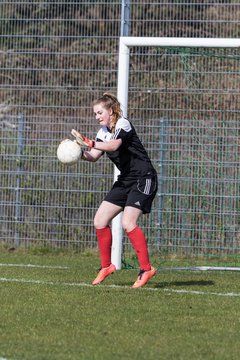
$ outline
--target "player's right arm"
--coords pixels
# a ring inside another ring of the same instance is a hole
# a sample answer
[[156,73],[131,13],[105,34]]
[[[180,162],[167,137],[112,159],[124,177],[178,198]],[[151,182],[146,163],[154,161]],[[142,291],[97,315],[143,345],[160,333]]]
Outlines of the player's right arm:
[[103,151],[93,148],[90,151],[82,150],[82,154],[81,159],[86,160],[84,161],[95,162],[102,156],[103,152]]

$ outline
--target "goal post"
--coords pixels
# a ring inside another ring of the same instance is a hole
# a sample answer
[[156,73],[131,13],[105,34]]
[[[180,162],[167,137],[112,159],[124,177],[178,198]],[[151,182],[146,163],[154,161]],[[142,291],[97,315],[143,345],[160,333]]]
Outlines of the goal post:
[[[117,96],[122,106],[123,116],[127,118],[128,100],[129,65],[130,59],[130,48],[138,46],[142,47],[146,46],[151,47],[167,47],[208,48],[240,48],[240,39],[235,38],[188,38],[166,37],[128,37],[122,36],[119,40],[118,78],[117,91]],[[112,232],[113,236],[112,253],[112,263],[114,263],[117,269],[121,269],[122,244],[123,232],[121,224],[121,213],[112,221]],[[114,171],[114,180],[116,180],[119,173],[118,169],[115,166]]]

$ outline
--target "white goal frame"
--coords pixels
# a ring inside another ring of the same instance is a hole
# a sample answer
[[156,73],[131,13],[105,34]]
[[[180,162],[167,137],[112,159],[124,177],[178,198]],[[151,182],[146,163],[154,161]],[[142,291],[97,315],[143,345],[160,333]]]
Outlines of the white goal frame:
[[[240,48],[240,39],[236,38],[188,38],[166,37],[122,37],[120,37],[119,44],[118,76],[117,96],[122,106],[123,116],[127,118],[128,98],[128,89],[129,69],[130,47],[139,46],[164,47],[191,47],[220,48]],[[119,214],[112,222],[112,233],[113,237],[112,250],[112,262],[116,267],[117,269],[121,269],[122,244],[123,232],[121,222],[122,214]],[[118,169],[115,166],[114,171],[114,180],[116,180],[119,173]]]

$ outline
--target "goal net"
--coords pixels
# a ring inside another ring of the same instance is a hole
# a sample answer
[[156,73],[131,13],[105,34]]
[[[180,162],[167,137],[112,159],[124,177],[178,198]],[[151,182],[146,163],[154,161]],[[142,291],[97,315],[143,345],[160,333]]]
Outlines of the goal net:
[[[240,249],[240,80],[239,63],[240,57],[240,39],[210,39],[134,38],[124,37],[120,39],[119,64],[118,95],[126,116],[133,122],[151,158],[158,173],[159,187],[151,214],[142,217],[140,224],[147,237],[151,261],[160,266],[169,262],[177,267],[178,259],[187,259],[186,264],[208,269],[210,265],[225,264],[230,267],[238,266]],[[117,266],[136,267],[138,263],[130,243],[121,230],[120,217],[113,222],[114,239],[112,256]]]

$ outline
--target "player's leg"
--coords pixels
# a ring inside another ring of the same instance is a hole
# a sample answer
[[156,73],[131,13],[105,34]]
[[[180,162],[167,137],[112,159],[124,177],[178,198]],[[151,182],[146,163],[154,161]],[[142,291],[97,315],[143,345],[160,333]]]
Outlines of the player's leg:
[[140,227],[137,224],[138,219],[143,212],[139,209],[132,207],[126,206],[123,213],[122,222],[123,228],[131,242],[134,249],[138,257],[140,268],[141,270],[145,270],[150,271],[151,267],[149,260],[149,256],[148,252],[146,239],[144,234]]
[[112,234],[111,229],[109,225],[112,219],[123,210],[121,207],[111,203],[107,201],[103,201],[100,206],[96,213],[94,220],[94,224],[98,241],[98,245],[100,254],[101,262],[101,268],[108,268],[111,264],[111,254],[112,238]]
[[95,216],[94,220],[94,224],[96,231],[101,262],[101,269],[98,274],[96,278],[92,283],[94,285],[98,284],[104,280],[105,278],[116,270],[116,268],[111,262],[112,233],[109,225],[112,219],[123,210],[121,207],[111,203],[107,201],[103,201],[100,206]]
[[126,206],[124,210],[123,215],[122,221],[123,227],[137,255],[139,263],[140,268],[140,272],[136,281],[133,286],[133,288],[137,288],[143,286],[151,277],[155,275],[156,271],[151,265],[149,260],[149,256],[146,239],[144,234],[140,227],[136,224],[142,212],[142,210],[130,206]]

